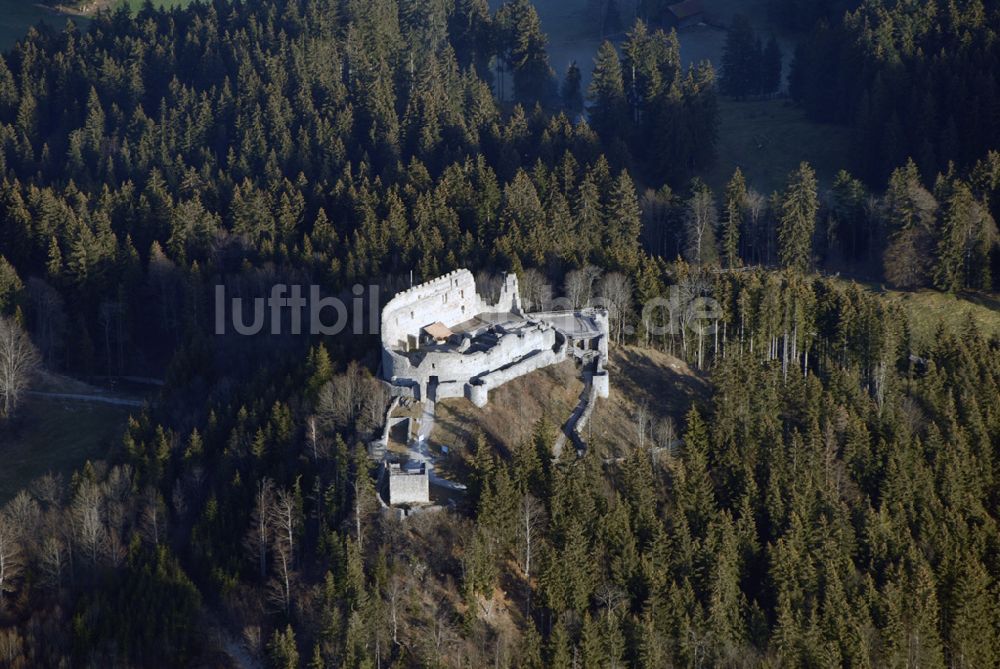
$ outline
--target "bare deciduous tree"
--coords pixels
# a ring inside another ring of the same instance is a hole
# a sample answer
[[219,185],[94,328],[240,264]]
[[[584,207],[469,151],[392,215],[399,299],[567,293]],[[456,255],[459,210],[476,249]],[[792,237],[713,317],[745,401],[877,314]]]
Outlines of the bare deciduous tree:
[[326,442],[319,424],[319,417],[311,414],[306,421],[306,437],[314,462],[318,462],[321,455],[326,455]]
[[66,317],[64,300],[57,290],[40,278],[30,278],[27,283],[27,292],[32,308],[33,319],[31,325],[35,339],[46,364],[51,364],[56,361],[59,352],[62,348],[66,326]]
[[521,568],[524,573],[526,582],[526,611],[530,616],[531,598],[531,571],[533,554],[536,536],[540,532],[544,517],[544,507],[536,498],[529,493],[522,496],[519,512],[519,535],[521,547]]
[[609,626],[619,607],[625,602],[627,598],[624,592],[618,587],[609,583],[603,583],[597,590],[595,594],[598,601],[605,610],[605,620]]
[[579,309],[588,305],[593,295],[594,287],[600,276],[600,270],[593,266],[587,265],[582,268],[568,272],[564,281],[564,292],[572,309]]
[[292,585],[292,561],[291,548],[281,537],[280,533],[275,535],[273,546],[275,578],[268,585],[268,594],[270,601],[279,606],[286,615],[291,613]]
[[20,576],[23,564],[20,537],[20,533],[6,510],[0,510],[0,610],[3,606],[5,593],[12,592],[15,580]]
[[428,613],[431,617],[427,626],[425,637],[435,665],[441,666],[447,650],[454,640],[456,635],[452,620],[447,608],[447,603],[435,599]]
[[656,422],[654,431],[657,448],[662,448],[671,450],[677,437],[676,423],[672,417],[668,416]]
[[388,389],[356,362],[352,361],[343,374],[336,375],[320,389],[318,401],[317,417],[322,428],[353,426],[360,433],[366,433],[381,425],[390,399]]
[[26,491],[22,490],[7,504],[5,511],[9,520],[21,535],[22,547],[29,553],[33,551],[39,538],[36,530],[41,524],[41,510],[36,500]]
[[718,215],[712,192],[707,187],[697,188],[689,200],[685,221],[686,242],[685,255],[690,262],[698,264],[711,264],[717,259],[717,251],[715,237],[715,231],[718,224]]
[[105,501],[105,522],[110,531],[116,532],[119,537],[124,536],[128,533],[133,505],[131,500],[134,487],[134,469],[129,465],[112,467],[102,486],[102,490]]
[[150,486],[144,493],[144,504],[141,519],[141,527],[147,541],[154,545],[160,544],[161,534],[165,531],[166,505],[158,490]]
[[19,323],[10,318],[0,317],[0,416],[9,417],[14,413],[23,394],[27,389],[40,363],[40,358],[37,350]]
[[632,283],[625,275],[617,272],[613,272],[604,276],[599,282],[597,292],[604,306],[608,309],[609,321],[612,340],[619,345],[623,343],[628,319],[632,310]]
[[76,539],[82,551],[89,559],[92,566],[96,565],[103,546],[106,530],[102,521],[103,496],[97,484],[85,478],[81,483],[73,502],[71,512],[74,518],[74,524],[76,531]]
[[647,429],[651,430],[652,420],[650,414],[648,401],[643,400],[637,405],[635,416],[638,441],[638,446],[640,450],[645,448]]
[[710,294],[711,284],[703,275],[689,275],[679,282],[678,289],[678,303],[680,307],[682,346],[686,356],[687,352],[687,333],[693,330],[698,337],[697,364],[699,369],[703,368],[704,336],[709,328],[703,321],[703,310],[699,308],[699,303],[706,295]]
[[273,559],[273,577],[267,585],[268,599],[288,615],[291,610],[295,563],[295,543],[301,521],[299,505],[296,494],[292,491],[280,490],[275,493],[271,481],[266,479],[258,487],[250,532],[245,543],[259,563],[262,577],[266,574],[268,550]]
[[252,512],[250,529],[244,543],[252,559],[258,561],[259,573],[261,580],[267,576],[267,560],[271,539],[271,521],[270,510],[273,498],[273,482],[269,479],[265,479],[258,484],[255,494],[254,508]]
[[299,524],[297,503],[295,493],[281,489],[275,496],[270,508],[271,525],[275,528],[275,539],[284,546],[291,562],[295,553],[294,548],[295,538]]
[[388,385],[374,378],[369,377],[363,385],[363,405],[365,409],[365,423],[361,426],[364,431],[376,430],[383,424],[387,410],[391,401],[391,396]]
[[48,473],[32,482],[31,487],[31,491],[35,498],[46,508],[58,507],[62,503],[63,495],[63,478],[61,474],[56,474]]
[[23,641],[16,627],[0,629],[0,666],[9,667],[27,666],[23,664],[19,664],[19,661],[23,661]]
[[551,297],[549,294],[551,290],[543,274],[534,268],[531,268],[524,271],[520,279],[519,284],[520,293],[524,308],[529,311],[536,311],[541,310]]
[[48,586],[57,590],[62,584],[66,553],[63,542],[56,536],[49,536],[44,539],[41,549],[40,558],[40,568],[43,582]]
[[410,587],[409,581],[404,578],[401,574],[395,573],[390,577],[386,590],[386,597],[392,633],[392,643],[398,645],[398,637],[401,615]]
[[259,625],[249,625],[244,627],[242,634],[242,639],[244,646],[252,655],[257,656],[262,652],[263,648],[262,632]]

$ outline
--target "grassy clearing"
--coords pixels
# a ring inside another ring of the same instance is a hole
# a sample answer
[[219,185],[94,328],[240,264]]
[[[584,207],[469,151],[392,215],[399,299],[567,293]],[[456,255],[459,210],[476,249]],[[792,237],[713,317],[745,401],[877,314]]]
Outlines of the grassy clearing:
[[450,399],[439,402],[436,409],[436,422],[432,442],[445,445],[461,451],[463,446],[472,442],[477,429],[481,430],[489,441],[508,450],[530,438],[535,424],[545,415],[555,425],[562,425],[576,406],[583,388],[576,365],[570,360],[514,380],[491,392],[488,405],[480,410],[466,399]]
[[[617,456],[629,451],[637,442],[636,418],[641,406],[657,422],[671,416],[680,425],[682,416],[696,399],[705,397],[707,383],[683,362],[662,352],[634,347],[625,347],[612,350],[609,370],[611,377],[611,398],[599,401],[584,436],[600,457]],[[535,423],[544,415],[561,428],[577,404],[583,388],[577,367],[569,361],[518,379],[492,392],[488,406],[479,410],[466,400],[446,400],[438,403],[437,422],[432,442],[452,446],[452,468],[459,473],[463,464],[458,462],[468,456],[466,446],[470,443],[476,430],[482,430],[490,442],[508,450],[530,438]]]
[[[88,19],[81,16],[69,16],[45,7],[30,0],[0,0],[0,52],[8,50],[25,35],[29,28],[43,22],[57,29],[61,29],[68,20],[72,20],[80,29],[85,29],[88,23]],[[134,12],[141,8],[145,0],[110,0],[102,6],[117,6],[122,3],[127,6]],[[181,7],[191,4],[192,0],[152,0],[155,7]]]
[[[887,301],[900,305],[908,321],[915,346],[919,349],[925,349],[934,342],[939,326],[943,325],[946,331],[955,334],[961,334],[971,317],[983,335],[988,338],[993,337],[1000,339],[1000,293],[966,292],[951,294],[929,289],[910,291],[893,290],[878,282],[852,281],[881,296]],[[846,284],[848,279],[839,279]]]
[[626,453],[639,442],[637,417],[644,411],[655,423],[672,417],[677,427],[683,426],[682,418],[693,402],[706,396],[708,387],[703,377],[691,369],[682,360],[656,350],[629,346],[612,349],[609,367],[611,392],[609,400],[599,400],[590,422],[583,432],[584,440],[603,457],[617,457]]
[[5,502],[35,479],[49,472],[58,473],[68,476],[83,466],[87,460],[105,459],[120,446],[122,432],[129,414],[129,408],[81,402],[71,402],[33,397],[26,401],[16,426],[10,431],[0,432],[0,504]]
[[[153,6],[157,8],[164,8],[168,9],[176,7],[184,7],[192,3],[195,0],[152,0]],[[140,10],[145,3],[145,0],[120,0],[119,4],[127,6],[134,12]]]
[[809,162],[816,171],[821,188],[829,187],[838,171],[850,165],[850,131],[847,127],[814,123],[807,119],[804,112],[786,99],[739,102],[720,99],[720,126],[718,148],[718,161],[704,177],[706,182],[720,193],[737,167],[742,168],[750,186],[765,194],[785,188],[788,174],[803,161]]
[[[53,11],[37,5],[29,0],[0,0],[0,51],[5,51],[11,48],[16,42],[24,36],[29,28],[41,22],[60,28],[66,23],[67,17],[59,15]],[[76,18],[72,19],[79,27],[87,21]]]
[[964,293],[954,295],[928,290],[905,292],[888,290],[884,294],[888,300],[900,304],[907,315],[915,342],[918,347],[924,348],[933,343],[939,324],[943,324],[946,330],[956,334],[963,332],[970,316],[985,336],[1000,338],[1000,294]]

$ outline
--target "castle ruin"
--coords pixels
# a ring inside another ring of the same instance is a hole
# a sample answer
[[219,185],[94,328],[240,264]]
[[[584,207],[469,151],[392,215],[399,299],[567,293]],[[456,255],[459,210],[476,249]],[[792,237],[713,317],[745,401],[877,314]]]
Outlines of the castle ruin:
[[599,307],[576,310],[526,313],[522,307],[516,274],[506,274],[497,301],[492,304],[477,293],[474,276],[466,269],[460,269],[397,294],[383,309],[381,322],[382,376],[392,387],[395,394],[406,395],[418,400],[465,397],[481,408],[486,405],[490,391],[513,379],[574,357],[591,370],[591,378],[598,396],[607,398],[609,389],[606,367],[608,352],[608,313]]
[[426,504],[430,503],[429,490],[429,480],[426,463],[414,463],[403,466],[397,463],[388,463],[388,481],[389,503],[393,505],[415,505]]

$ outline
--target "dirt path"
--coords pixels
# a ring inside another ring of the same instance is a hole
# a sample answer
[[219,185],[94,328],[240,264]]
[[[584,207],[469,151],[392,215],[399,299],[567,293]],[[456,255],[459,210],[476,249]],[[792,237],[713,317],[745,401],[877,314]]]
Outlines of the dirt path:
[[553,447],[553,457],[558,460],[562,456],[562,451],[568,439],[572,440],[578,452],[584,450],[586,446],[577,430],[577,424],[588,406],[592,383],[592,374],[584,372],[585,385],[579,399],[579,403],[574,409],[568,420],[558,435]]
[[452,490],[466,490],[466,485],[439,477],[434,470],[435,458],[429,449],[429,439],[435,424],[435,401],[429,398],[424,400],[422,413],[417,434],[413,441],[408,446],[408,456],[410,461],[424,464],[431,484]]
[[141,408],[147,403],[143,400],[92,394],[66,393],[35,391],[28,391],[26,394],[30,396],[73,401],[91,402],[107,404],[117,406],[132,407]]
[[49,5],[42,3],[34,3],[34,6],[58,15],[76,17],[90,18],[99,11],[103,9],[111,9],[115,3],[114,0],[92,0],[77,6],[72,6],[61,4],[53,5]]

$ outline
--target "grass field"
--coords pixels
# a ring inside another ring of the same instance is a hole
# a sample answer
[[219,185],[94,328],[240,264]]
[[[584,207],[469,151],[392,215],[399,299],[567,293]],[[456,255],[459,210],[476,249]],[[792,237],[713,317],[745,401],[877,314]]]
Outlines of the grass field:
[[[590,422],[584,432],[584,438],[601,458],[620,456],[638,442],[637,416],[642,413],[659,421],[671,416],[679,426],[692,401],[705,396],[707,389],[705,380],[679,359],[658,351],[629,346],[612,349],[609,370],[611,377],[611,397],[607,400],[599,400]],[[480,410],[464,399],[446,400],[438,403],[436,428],[431,438],[432,443],[449,445],[453,456],[449,467],[461,477],[464,463],[455,461],[469,456],[464,446],[472,442],[474,433],[479,429],[494,444],[510,450],[530,438],[536,422],[545,414],[554,425],[562,426],[576,406],[583,387],[576,364],[568,361],[515,380],[491,392],[488,405]]]
[[510,450],[530,438],[536,422],[545,415],[555,425],[562,425],[576,406],[583,388],[576,365],[570,360],[512,381],[490,392],[489,403],[481,410],[465,399],[449,399],[438,402],[435,428],[431,442],[447,445],[453,449],[472,442],[475,430],[480,430],[493,443]]
[[[62,28],[70,18],[81,28],[86,27],[87,19],[83,17],[69,17],[43,7],[32,0],[0,0],[0,52],[10,49],[27,31],[31,27],[42,21],[56,28]],[[152,0],[155,6],[185,6],[193,0]],[[141,7],[145,0],[113,0],[127,5],[134,11]]]
[[[1000,339],[1000,293],[966,292],[951,294],[929,289],[910,291],[893,290],[878,282],[852,280],[856,283],[881,296],[886,300],[901,306],[909,324],[915,347],[923,349],[932,344],[940,326],[944,326],[945,331],[954,334],[962,334],[970,317],[986,338],[995,337]],[[846,284],[849,279],[839,279]]]
[[1000,338],[1000,295],[996,294],[991,295],[979,293],[963,293],[956,296],[929,290],[912,292],[888,291],[884,294],[888,300],[901,304],[908,317],[915,342],[921,348],[932,343],[941,323],[947,331],[958,334],[964,330],[970,316],[984,336]]
[[719,194],[736,168],[740,167],[747,178],[748,184],[765,195],[785,187],[788,174],[803,161],[808,161],[817,172],[821,190],[829,187],[838,171],[850,166],[850,130],[843,126],[819,124],[807,119],[803,111],[788,101],[782,99],[740,102],[722,99],[720,103],[720,126],[717,162],[704,178]]
[[44,398],[29,398],[25,403],[17,426],[13,432],[0,432],[0,505],[37,478],[49,472],[60,473],[67,477],[84,465],[87,460],[103,459],[120,446],[122,433],[130,410],[126,408],[85,402],[69,402]]
[[[44,21],[51,25],[60,27],[64,25],[67,18],[39,6],[30,0],[0,0],[0,51],[4,51],[12,47],[16,41],[23,37],[29,27]],[[74,22],[78,25],[86,22],[75,18]]]
[[708,386],[702,375],[694,371],[683,361],[662,351],[631,346],[612,348],[608,369],[610,377],[611,391],[609,399],[599,401],[589,423],[583,432],[584,440],[602,457],[622,457],[639,443],[638,417],[643,414],[656,423],[672,417],[677,427],[683,426],[683,417],[693,402],[706,396]]
[[[193,2],[193,0],[152,0],[154,6],[170,8],[175,7],[184,7]],[[142,7],[146,0],[120,0],[120,4],[123,4],[129,7],[132,11],[136,11]]]

